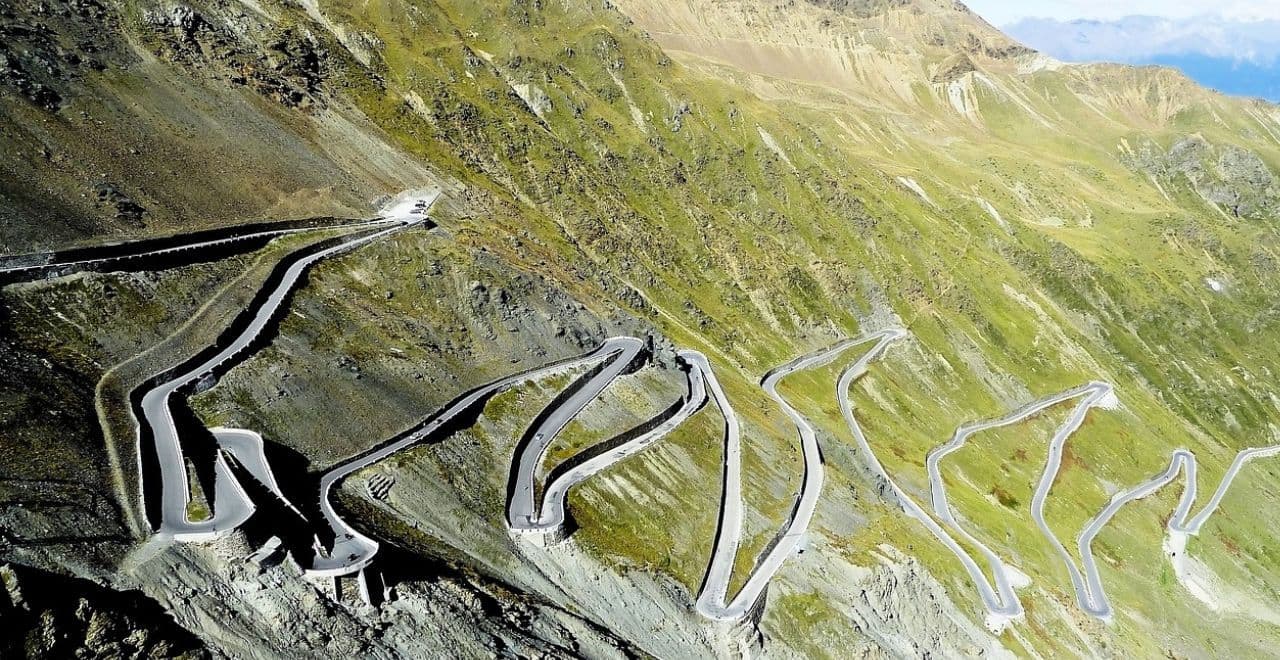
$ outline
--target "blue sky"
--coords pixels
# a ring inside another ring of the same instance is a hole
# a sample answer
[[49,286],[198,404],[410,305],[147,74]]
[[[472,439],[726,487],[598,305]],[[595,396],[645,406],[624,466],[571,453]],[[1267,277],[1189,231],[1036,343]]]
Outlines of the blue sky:
[[[1280,103],[1280,0],[963,0],[970,8],[1019,41],[1053,57],[1070,62],[1092,62],[1105,61],[1138,64],[1156,64],[1177,67],[1202,84],[1230,94],[1266,98]],[[1088,22],[1070,23],[1085,18]]]
[[965,4],[995,25],[1003,26],[1022,18],[1041,17],[1061,20],[1086,19],[1112,20],[1131,15],[1142,15],[1181,19],[1197,16],[1212,15],[1234,20],[1280,19],[1280,1],[1274,0],[964,0]]

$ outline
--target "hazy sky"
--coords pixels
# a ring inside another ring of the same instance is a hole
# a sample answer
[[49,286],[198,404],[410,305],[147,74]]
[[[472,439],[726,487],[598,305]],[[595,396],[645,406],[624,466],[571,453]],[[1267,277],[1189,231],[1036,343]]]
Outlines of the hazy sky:
[[1236,20],[1280,19],[1280,3],[1276,0],[1007,0],[961,0],[973,10],[997,26],[1006,25],[1021,18],[1040,17],[1068,20],[1081,18],[1111,20],[1130,15],[1146,15],[1173,18],[1184,18],[1203,15],[1213,15]]

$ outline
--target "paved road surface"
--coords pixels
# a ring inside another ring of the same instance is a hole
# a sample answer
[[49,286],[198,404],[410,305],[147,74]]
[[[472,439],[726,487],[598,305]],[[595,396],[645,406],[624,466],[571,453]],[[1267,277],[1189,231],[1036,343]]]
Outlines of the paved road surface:
[[[651,430],[621,445],[588,460],[557,476],[545,486],[540,509],[536,518],[530,520],[520,519],[510,526],[516,531],[544,532],[560,528],[566,522],[566,500],[570,489],[611,466],[646,449],[677,428],[705,405],[707,398],[702,369],[691,365],[683,352],[681,359],[687,366],[687,391],[674,415],[662,419],[660,424]],[[665,410],[651,421],[657,421],[667,414]]]
[[1067,570],[1078,596],[1083,593],[1084,588],[1073,558],[1044,519],[1044,507],[1053,484],[1059,472],[1066,442],[1082,425],[1089,411],[1095,407],[1107,409],[1117,408],[1119,404],[1111,384],[1095,381],[1079,389],[1073,396],[1084,396],[1064,424],[1058,428],[1050,443],[1048,458],[1032,499],[1031,514],[1042,535],[1055,549]]
[[613,381],[644,346],[640,339],[616,336],[584,356],[491,382],[462,396],[406,437],[332,470],[321,479],[321,509],[337,539],[332,550],[318,555],[309,573],[328,576],[351,574],[365,567],[378,551],[377,542],[359,533],[336,514],[328,496],[334,484],[354,472],[441,432],[452,418],[498,392],[522,383],[593,363],[609,360],[540,421],[513,460],[513,485],[507,509],[507,527],[519,533],[544,533],[564,523],[564,499],[570,488],[602,470],[646,448],[684,422],[702,406],[710,394],[725,418],[724,476],[719,528],[714,543],[713,556],[695,607],[702,616],[723,621],[739,621],[759,602],[767,584],[797,547],[813,515],[822,485],[822,456],[812,427],[776,390],[778,382],[788,374],[826,362],[848,349],[878,339],[877,344],[857,360],[852,370],[859,374],[893,342],[906,334],[901,330],[889,330],[846,341],[832,348],[797,359],[768,373],[761,384],[796,424],[805,458],[805,475],[796,506],[773,546],[762,556],[738,595],[728,602],[727,591],[742,536],[741,443],[739,422],[707,358],[697,351],[681,351],[680,358],[688,367],[689,392],[676,412],[649,432],[588,460],[557,477],[546,488],[539,511],[534,509],[533,482],[547,448],[561,430]]
[[537,471],[549,446],[570,422],[576,417],[618,377],[644,348],[644,341],[633,337],[614,338],[609,360],[602,368],[573,390],[569,397],[543,418],[540,424],[531,430],[513,460],[512,473],[514,478],[506,509],[508,527],[514,530],[536,531],[539,517],[535,507],[534,487]]
[[[855,418],[849,392],[852,383],[863,374],[863,370],[856,364],[843,372],[837,383],[837,399],[846,424],[855,440],[868,467],[880,483],[881,495],[887,489],[898,502],[908,516],[920,522],[946,547],[957,557],[976,586],[988,614],[986,618],[988,628],[997,632],[1004,629],[1009,622],[1023,616],[1023,609],[1015,594],[1004,590],[998,595],[986,578],[982,570],[964,548],[892,479],[877,456]],[[898,330],[897,338],[906,337],[906,330]]]
[[724,479],[720,521],[712,559],[695,607],[702,615],[716,620],[731,621],[743,618],[758,602],[769,582],[800,543],[812,518],[822,487],[824,475],[823,459],[814,431],[802,415],[792,407],[776,389],[781,379],[798,370],[810,368],[830,361],[847,349],[875,340],[879,342],[853,364],[849,370],[864,373],[867,365],[884,351],[889,344],[905,335],[905,331],[893,329],[869,334],[842,342],[831,348],[802,357],[770,371],[762,381],[762,387],[778,404],[795,425],[800,436],[804,467],[801,489],[792,512],[772,547],[759,559],[743,587],[731,601],[727,600],[727,591],[742,534],[741,463],[740,430],[737,418],[705,358],[700,361],[707,374],[707,384],[726,421]]
[[630,337],[615,337],[607,340],[598,348],[582,356],[506,377],[470,391],[431,417],[418,428],[396,441],[352,460],[323,475],[320,481],[319,506],[335,538],[334,548],[318,552],[308,573],[319,576],[339,576],[357,572],[371,561],[380,547],[376,541],[362,534],[341,518],[333,507],[330,494],[334,485],[350,474],[416,444],[426,441],[448,429],[448,422],[463,412],[472,408],[493,395],[522,383],[543,378],[604,360],[617,353],[631,350],[640,340]]
[[[161,474],[161,522],[157,533],[183,541],[208,540],[229,532],[244,522],[253,512],[253,505],[220,454],[215,465],[215,491],[210,503],[214,513],[207,520],[193,521],[188,518],[187,507],[191,494],[185,457],[170,407],[172,398],[179,390],[237,359],[269,325],[280,307],[308,269],[321,260],[356,248],[420,223],[426,219],[424,206],[422,211],[396,218],[392,227],[361,237],[353,238],[300,259],[288,268],[284,276],[254,313],[253,319],[225,348],[199,365],[146,392],[142,400],[143,419],[139,422],[150,429]],[[435,201],[434,195],[425,202]]]
[[[942,459],[961,448],[971,435],[992,429],[1017,424],[1052,407],[1073,399],[1083,399],[1067,420],[1057,431],[1051,443],[1046,467],[1060,465],[1061,456],[1066,439],[1078,428],[1090,408],[1114,399],[1111,386],[1105,383],[1095,382],[1026,404],[1002,418],[961,425],[949,441],[929,452],[926,463],[934,511],[944,524],[982,554],[995,580],[995,593],[993,594],[984,574],[972,574],[991,616],[996,618],[1021,616],[1021,605],[1010,581],[1011,570],[995,553],[960,524],[949,504],[940,466]],[[1053,478],[1046,482],[1042,476],[1041,487],[1036,491],[1032,505],[1032,513],[1043,534],[1049,529],[1043,522],[1043,505]],[[1059,545],[1054,537],[1050,542]]]
[[305,517],[289,500],[280,487],[269,465],[262,436],[256,432],[250,430],[218,427],[210,430],[217,442],[220,449],[232,458],[286,505],[301,517]]
[[[0,275],[15,275],[34,274],[47,269],[68,269],[68,272],[80,270],[92,265],[124,260],[137,260],[149,257],[160,257],[256,239],[270,238],[299,233],[341,229],[356,229],[398,223],[395,217],[390,218],[378,218],[365,221],[336,223],[319,226],[284,229],[262,229],[235,236],[205,240],[198,240],[187,243],[164,248],[128,253],[114,254],[110,256],[84,259],[58,260],[33,265],[0,267]],[[123,251],[130,249],[130,242],[105,247]]]
[[1183,448],[1173,452],[1170,463],[1164,472],[1130,490],[1116,493],[1106,507],[1087,523],[1078,538],[1077,543],[1086,577],[1083,586],[1073,577],[1080,606],[1092,615],[1106,619],[1110,618],[1113,612],[1105,593],[1092,551],[1092,541],[1124,505],[1152,494],[1171,482],[1182,472],[1184,479],[1183,494],[1167,525],[1170,540],[1165,544],[1180,581],[1184,577],[1183,561],[1187,536],[1197,535],[1213,512],[1217,509],[1230,486],[1243,466],[1255,459],[1280,455],[1280,445],[1240,450],[1220,482],[1212,497],[1199,514],[1191,517],[1191,509],[1197,496],[1196,461],[1194,454]]

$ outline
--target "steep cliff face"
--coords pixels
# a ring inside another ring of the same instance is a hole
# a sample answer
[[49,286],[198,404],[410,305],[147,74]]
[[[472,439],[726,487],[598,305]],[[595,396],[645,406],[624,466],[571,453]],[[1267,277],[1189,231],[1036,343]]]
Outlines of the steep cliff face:
[[1194,192],[1210,209],[1238,218],[1242,217],[1262,221],[1273,221],[1280,217],[1280,190],[1276,186],[1275,175],[1259,154],[1244,147],[1232,144],[1222,146],[1211,144],[1197,133],[1180,139],[1169,146],[1167,151],[1157,143],[1145,140],[1123,158],[1135,169],[1151,177],[1163,189]]
[[[722,62],[740,71],[768,78],[797,81],[838,92],[867,104],[916,104],[918,85],[943,75],[956,56],[979,59],[986,67],[1005,72],[1038,58],[1033,51],[1009,39],[957,2],[816,2],[764,3],[747,0],[706,3],[677,1],[656,3],[622,2],[623,10],[667,51],[704,66]],[[779,90],[770,92],[767,80],[757,80],[753,89],[770,97],[784,93]]]
[[138,592],[120,593],[89,582],[32,569],[0,564],[0,615],[6,624],[6,638],[0,648],[7,657],[124,657],[147,658],[207,658],[212,656],[198,638],[176,624],[169,613]]
[[[468,428],[355,473],[340,487],[339,506],[402,561],[398,599],[374,608],[301,576],[292,559],[257,556],[262,527],[198,548],[150,541],[138,514],[137,444],[126,396],[144,379],[205,347],[262,286],[273,263],[321,237],[292,236],[223,260],[147,273],[90,273],[5,287],[0,294],[0,432],[22,441],[0,458],[0,557],[146,592],[213,651],[232,655],[520,653],[676,656],[763,650],[764,654],[1036,654],[1256,654],[1272,640],[1264,595],[1280,587],[1280,564],[1268,550],[1280,528],[1262,513],[1279,505],[1264,467],[1237,480],[1212,523],[1192,542],[1194,584],[1160,552],[1171,489],[1133,505],[1099,536],[1095,548],[1115,615],[1109,627],[1080,611],[1064,566],[1030,512],[1053,432],[1071,413],[1062,405],[1027,423],[977,435],[941,467],[958,518],[1009,564],[1026,616],[993,634],[972,576],[903,503],[931,503],[927,456],[967,421],[999,418],[1027,403],[1096,380],[1113,384],[1122,407],[1092,410],[1065,450],[1044,514],[1067,545],[1113,496],[1165,469],[1174,448],[1196,451],[1206,491],[1243,447],[1272,444],[1277,369],[1275,174],[1280,158],[1280,110],[1209,93],[1169,70],[1065,66],[1022,48],[957,3],[928,0],[776,3],[754,0],[476,3],[458,0],[116,2],[80,0],[62,5],[22,1],[2,7],[0,234],[5,254],[87,241],[311,214],[365,215],[388,190],[440,186],[436,229],[407,231],[316,267],[270,340],[191,402],[203,422],[257,428],[298,483],[413,426],[470,387],[582,352],[612,334],[640,335],[658,348],[652,365],[622,378],[551,446],[543,477],[579,448],[623,434],[680,395],[674,347],[698,348],[711,360],[743,427],[743,538],[731,586],[738,588],[792,513],[805,469],[795,427],[759,384],[768,369],[861,332],[901,326],[910,331],[850,391],[870,449],[902,492],[873,470],[835,402],[841,363],[789,375],[779,390],[814,425],[827,476],[811,527],[771,583],[756,626],[710,624],[693,609],[717,535],[726,418],[708,406],[657,445],[584,482],[569,498],[576,527],[566,545],[545,550],[509,534],[502,510],[516,440],[565,381],[529,383],[491,401]],[[1231,626],[1205,626],[1203,587]]]
[[270,218],[368,214],[371,199],[431,178],[425,167],[386,145],[386,135],[342,97],[341,88],[373,77],[333,35],[286,20],[287,11],[237,3],[122,3],[87,0],[67,3],[13,2],[0,9],[4,45],[0,53],[0,113],[7,150],[0,160],[0,242],[6,254],[52,248],[103,237],[128,238]]

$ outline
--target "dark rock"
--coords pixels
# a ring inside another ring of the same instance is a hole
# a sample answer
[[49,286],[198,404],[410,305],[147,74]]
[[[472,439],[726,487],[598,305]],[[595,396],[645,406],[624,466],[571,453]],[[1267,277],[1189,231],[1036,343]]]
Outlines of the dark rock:
[[94,191],[99,203],[114,208],[114,217],[119,220],[128,221],[134,223],[140,222],[147,212],[145,208],[135,202],[110,183],[100,182],[93,187]]
[[0,642],[0,657],[187,658],[205,658],[211,656],[198,639],[177,625],[159,605],[137,592],[116,592],[77,578],[70,578],[27,567],[6,564],[0,567],[0,617],[5,623],[5,636]]

